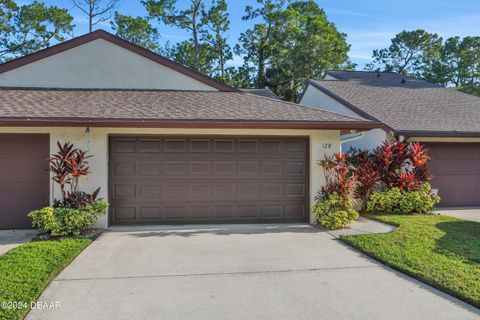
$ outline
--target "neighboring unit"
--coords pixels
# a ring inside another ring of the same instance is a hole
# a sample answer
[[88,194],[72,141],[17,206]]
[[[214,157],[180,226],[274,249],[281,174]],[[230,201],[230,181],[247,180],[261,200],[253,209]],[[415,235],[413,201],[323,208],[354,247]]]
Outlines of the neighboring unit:
[[438,189],[442,199],[440,206],[446,207],[469,206],[480,206],[480,98],[451,89],[443,87],[397,73],[350,71],[327,71],[322,80],[310,80],[299,104],[317,107],[351,117],[381,122],[383,127],[363,133],[354,132],[342,136],[342,149],[347,150],[351,147],[371,150],[386,140],[421,141],[428,149],[431,157],[430,168],[433,175],[432,186]]
[[223,223],[316,221],[310,209],[316,195],[324,183],[317,161],[329,154],[340,150],[340,134],[352,130],[361,131],[379,127],[378,122],[348,116],[246,93],[226,85],[103,31],[91,33],[21,58],[0,65],[0,144],[2,148],[0,182],[0,228],[19,228],[30,227],[27,211],[45,206],[59,195],[59,190],[49,179],[47,157],[57,149],[56,142],[70,142],[94,155],[89,160],[91,172],[88,180],[82,182],[82,189],[90,192],[101,186],[100,196],[111,204],[110,214],[100,221],[99,225],[143,223]]

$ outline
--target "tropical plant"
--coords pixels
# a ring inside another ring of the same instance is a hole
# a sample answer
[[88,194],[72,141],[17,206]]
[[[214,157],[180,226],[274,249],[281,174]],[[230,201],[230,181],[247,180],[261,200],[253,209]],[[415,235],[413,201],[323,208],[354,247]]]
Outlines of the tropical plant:
[[352,170],[356,178],[356,183],[354,187],[354,193],[355,198],[359,199],[361,203],[361,207],[360,211],[363,213],[366,209],[367,203],[372,191],[380,184],[380,174],[376,169],[371,158],[365,162],[359,165]]
[[347,160],[347,154],[336,153],[332,156],[326,156],[319,163],[323,170],[326,183],[316,198],[313,210],[317,217],[318,222],[325,227],[332,229],[346,228],[352,221],[358,217],[358,213],[353,208],[353,204],[350,195],[355,182],[355,176],[352,172],[351,167]]
[[50,170],[52,173],[52,179],[59,185],[62,196],[60,200],[55,199],[54,203],[54,207],[66,207],[79,208],[95,201],[101,188],[98,188],[91,194],[79,190],[79,182],[80,178],[85,177],[90,173],[90,169],[87,159],[92,156],[87,156],[86,151],[75,148],[73,144],[69,142],[63,143],[57,142],[58,151],[49,158]]
[[332,156],[325,156],[324,159],[319,161],[319,165],[323,168],[324,175],[326,182],[325,186],[322,188],[321,193],[324,194],[329,194],[335,192],[340,196],[346,199],[350,197],[351,190],[355,182],[355,177],[352,173],[351,167],[347,160],[347,154],[336,153]]

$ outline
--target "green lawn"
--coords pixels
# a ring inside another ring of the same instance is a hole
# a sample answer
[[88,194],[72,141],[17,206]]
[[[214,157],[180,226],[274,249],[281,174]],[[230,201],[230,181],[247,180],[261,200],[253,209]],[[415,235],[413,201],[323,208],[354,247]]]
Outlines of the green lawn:
[[[0,319],[22,319],[29,310],[31,302],[36,300],[52,279],[63,269],[86,247],[93,241],[90,239],[66,239],[58,241],[43,241],[31,242],[20,246],[8,252],[0,257]],[[7,302],[21,302],[20,307],[15,308]]]
[[384,234],[370,234],[341,237],[343,241],[364,252],[391,267],[407,274],[480,308],[480,223],[461,220],[445,216],[431,215],[415,215],[411,216],[393,215],[381,215],[372,218],[388,224],[399,226],[392,232]]

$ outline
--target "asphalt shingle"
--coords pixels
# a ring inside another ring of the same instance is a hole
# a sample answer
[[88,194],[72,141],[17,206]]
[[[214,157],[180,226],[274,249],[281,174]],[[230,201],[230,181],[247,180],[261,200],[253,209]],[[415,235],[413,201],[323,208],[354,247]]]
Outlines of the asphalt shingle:
[[392,73],[362,72],[328,71],[327,73],[340,80],[310,80],[314,86],[323,88],[397,131],[411,131],[439,133],[455,132],[472,133],[480,133],[480,98],[451,89],[442,87],[437,85],[400,74]]
[[0,93],[0,118],[5,119],[27,118],[32,119],[53,118],[140,120],[233,120],[256,121],[293,121],[316,122],[363,122],[358,119],[296,104],[262,97],[242,92],[200,91],[127,90],[86,90],[1,88]]

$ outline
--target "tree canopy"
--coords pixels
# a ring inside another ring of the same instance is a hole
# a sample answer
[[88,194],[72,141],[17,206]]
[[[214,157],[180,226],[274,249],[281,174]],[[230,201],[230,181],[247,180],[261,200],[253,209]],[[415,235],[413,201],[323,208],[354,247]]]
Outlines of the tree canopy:
[[51,45],[53,41],[61,42],[70,37],[74,27],[72,23],[73,18],[66,9],[62,9],[54,6],[47,6],[43,3],[35,1],[30,4],[19,6],[12,0],[0,0],[0,62],[4,62],[11,59],[34,52]]
[[437,34],[429,33],[423,30],[415,30],[413,31],[402,31],[392,39],[392,45],[388,48],[373,51],[374,62],[366,67],[370,70],[390,71],[402,73],[445,86],[454,88],[472,94],[480,95],[480,36],[454,37],[447,38],[444,42]]
[[[130,16],[118,11],[113,14],[120,0],[70,0],[82,12],[88,16],[90,32],[100,22],[109,21],[112,29],[119,37],[161,54],[175,61],[235,87],[269,87],[284,100],[297,101],[305,82],[310,78],[321,78],[327,69],[341,69],[352,70],[358,67],[347,58],[350,46],[347,42],[347,35],[343,33],[329,20],[316,0],[256,0],[255,5],[246,5],[242,20],[250,23],[234,44],[229,37],[230,31],[229,0],[144,0],[139,2],[146,10],[145,16]],[[419,29],[409,31],[403,30],[392,39],[388,47],[374,50],[371,63],[366,65],[366,70],[399,72],[469,93],[480,95],[480,36],[452,37],[445,39],[434,33]],[[0,62],[33,52],[73,37],[73,18],[67,9],[47,5],[39,0],[23,5],[17,4],[16,0],[0,0]],[[165,41],[158,30],[161,25],[184,31],[188,37],[177,42]],[[243,65],[234,66],[232,59],[243,60]]]

